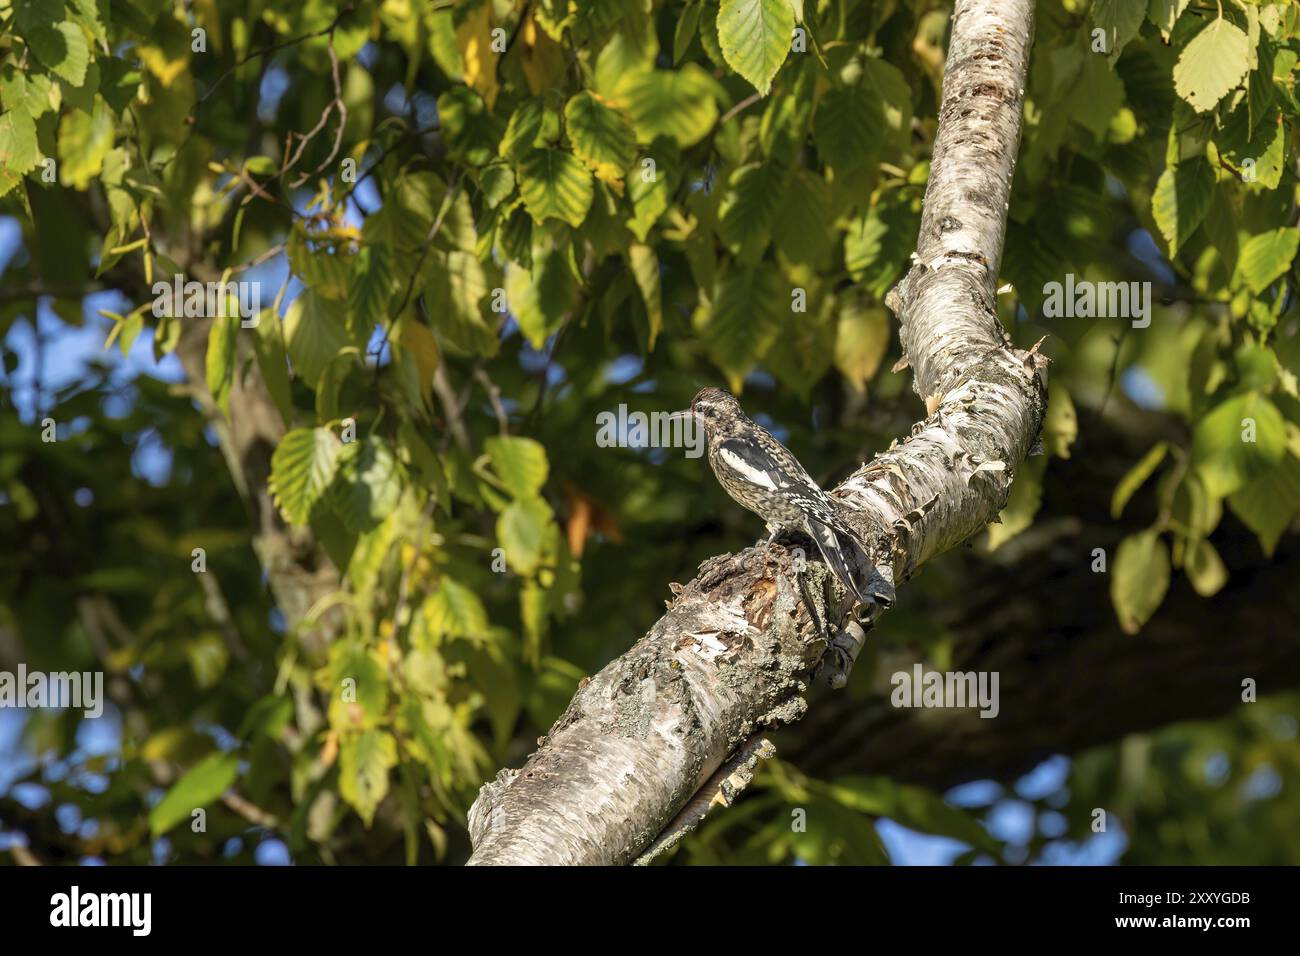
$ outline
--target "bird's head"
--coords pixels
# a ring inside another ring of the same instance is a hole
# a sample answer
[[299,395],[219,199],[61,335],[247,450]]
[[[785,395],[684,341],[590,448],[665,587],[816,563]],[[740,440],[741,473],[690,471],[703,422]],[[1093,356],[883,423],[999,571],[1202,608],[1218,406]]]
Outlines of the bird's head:
[[729,423],[743,420],[744,413],[735,397],[725,390],[714,387],[707,387],[700,390],[693,399],[689,410],[695,419],[700,422],[708,433],[724,427]]

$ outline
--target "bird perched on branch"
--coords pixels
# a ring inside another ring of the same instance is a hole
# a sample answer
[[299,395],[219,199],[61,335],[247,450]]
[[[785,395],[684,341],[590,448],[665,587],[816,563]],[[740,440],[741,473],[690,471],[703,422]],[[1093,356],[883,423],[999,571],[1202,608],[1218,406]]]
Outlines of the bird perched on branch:
[[861,604],[871,599],[861,577],[871,563],[859,538],[840,517],[828,495],[814,481],[790,451],[761,426],[749,419],[734,396],[722,389],[710,387],[698,391],[688,412],[702,425],[707,439],[709,462],[720,484],[734,500],[763,518],[769,530],[769,542],[783,529],[795,529],[813,538],[834,575]]

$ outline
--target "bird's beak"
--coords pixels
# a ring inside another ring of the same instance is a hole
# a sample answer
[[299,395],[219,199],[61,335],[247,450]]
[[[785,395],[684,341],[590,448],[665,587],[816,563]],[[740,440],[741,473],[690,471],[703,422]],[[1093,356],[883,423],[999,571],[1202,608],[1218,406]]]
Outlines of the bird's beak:
[[680,419],[690,419],[696,417],[693,408],[685,409],[669,413],[668,417],[670,421]]

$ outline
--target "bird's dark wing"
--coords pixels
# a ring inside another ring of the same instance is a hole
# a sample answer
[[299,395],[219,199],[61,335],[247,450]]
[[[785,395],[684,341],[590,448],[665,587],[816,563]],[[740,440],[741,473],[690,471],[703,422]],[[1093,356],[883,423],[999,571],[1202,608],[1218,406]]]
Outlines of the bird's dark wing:
[[860,604],[871,599],[860,577],[871,562],[854,532],[845,525],[824,493],[792,455],[775,441],[732,439],[724,440],[718,447],[719,459],[741,480],[798,509],[803,515],[804,528],[814,540],[831,570]]
[[756,487],[775,491],[782,490],[814,499],[820,499],[822,492],[790,453],[781,454],[782,449],[769,449],[760,444],[731,437],[718,445],[718,455],[727,466],[745,480]]

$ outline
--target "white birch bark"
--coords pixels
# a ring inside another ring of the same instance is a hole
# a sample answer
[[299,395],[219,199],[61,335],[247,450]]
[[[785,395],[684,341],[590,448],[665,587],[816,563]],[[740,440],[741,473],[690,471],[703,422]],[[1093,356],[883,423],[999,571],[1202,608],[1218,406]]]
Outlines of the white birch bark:
[[474,864],[624,864],[650,845],[733,753],[756,733],[796,720],[807,709],[803,694],[829,643],[854,656],[865,628],[893,601],[895,584],[906,580],[922,562],[975,534],[1003,508],[1014,473],[1037,438],[1045,406],[1040,356],[1013,348],[995,315],[995,291],[1022,115],[1023,86],[1032,34],[1033,0],[957,0],[940,113],[918,244],[911,270],[887,299],[901,321],[901,340],[929,414],[906,438],[859,469],[831,493],[868,544],[875,563],[877,599],[851,616],[845,595],[820,563],[796,576],[790,552],[778,545],[710,559],[648,634],[579,689],[568,708],[521,770],[505,770],[482,790],[469,815]]

